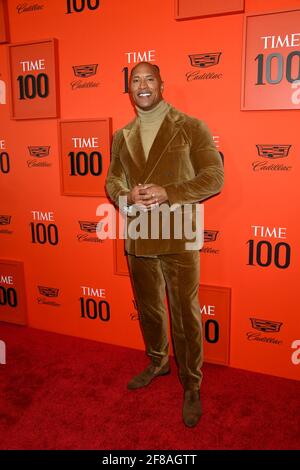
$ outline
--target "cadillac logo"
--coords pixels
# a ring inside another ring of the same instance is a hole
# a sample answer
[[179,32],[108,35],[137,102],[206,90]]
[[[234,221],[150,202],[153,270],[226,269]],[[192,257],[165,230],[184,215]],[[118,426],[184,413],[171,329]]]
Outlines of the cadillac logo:
[[251,323],[253,328],[259,330],[259,331],[275,333],[273,332],[279,332],[281,327],[283,323],[282,322],[278,322],[254,318],[250,318]]
[[213,66],[219,63],[220,55],[221,57],[221,52],[216,52],[218,53],[209,53],[197,54],[189,55],[190,61],[192,66],[202,68]]
[[90,64],[88,65],[83,65],[73,66],[74,75],[81,78],[86,78],[95,75],[97,71],[98,64]]
[[[80,242],[88,242],[99,243],[103,243],[103,239],[102,241],[97,235],[97,229],[100,230],[102,226],[103,222],[88,221],[84,221],[80,220],[78,221],[80,228],[81,231],[87,233],[78,233],[77,236],[77,240]],[[89,234],[93,234],[94,235],[89,235]]]
[[216,241],[219,231],[208,230],[204,230],[204,242],[209,242]]
[[50,146],[28,146],[29,152],[31,156],[36,157],[44,157],[49,155]]
[[97,226],[98,222],[84,221],[79,221],[80,229],[83,231],[91,233],[96,233],[97,229]]
[[39,293],[47,297],[57,297],[58,295],[59,290],[58,288],[54,288],[42,286],[38,286]]
[[276,145],[258,144],[256,146],[258,150],[258,154],[259,156],[271,159],[286,157],[288,156],[291,145]]
[[9,215],[0,215],[0,225],[9,225],[11,221],[11,216]]

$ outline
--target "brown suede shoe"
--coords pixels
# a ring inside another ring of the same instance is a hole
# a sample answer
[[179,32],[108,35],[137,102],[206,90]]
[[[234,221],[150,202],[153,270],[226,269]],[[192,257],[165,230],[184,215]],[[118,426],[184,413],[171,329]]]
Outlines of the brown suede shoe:
[[184,424],[188,427],[192,427],[196,426],[200,419],[202,412],[202,410],[200,398],[200,394],[199,390],[185,390],[183,406],[183,410],[182,411]]
[[169,360],[167,363],[160,368],[159,368],[151,363],[139,374],[135,376],[131,379],[127,385],[128,390],[133,390],[141,388],[146,386],[156,377],[166,375],[170,373],[170,369]]

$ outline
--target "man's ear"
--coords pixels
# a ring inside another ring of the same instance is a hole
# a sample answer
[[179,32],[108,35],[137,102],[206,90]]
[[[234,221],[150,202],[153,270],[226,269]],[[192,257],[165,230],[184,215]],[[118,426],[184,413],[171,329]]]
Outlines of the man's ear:
[[162,93],[164,89],[164,82],[161,82],[160,89]]

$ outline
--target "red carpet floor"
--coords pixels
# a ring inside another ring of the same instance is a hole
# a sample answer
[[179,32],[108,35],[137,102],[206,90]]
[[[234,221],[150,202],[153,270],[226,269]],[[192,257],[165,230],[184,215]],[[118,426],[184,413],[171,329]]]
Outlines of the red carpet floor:
[[127,380],[147,364],[147,359],[142,352],[48,332],[0,323],[0,339],[7,343],[7,364],[0,366],[0,449],[7,449],[149,449],[300,449],[300,382],[208,364],[204,366],[204,379],[202,389],[203,414],[200,425],[193,429],[186,429],[181,420],[182,391],[178,381],[175,363],[171,360],[172,370],[171,375],[157,379],[147,388],[132,392],[126,390]]

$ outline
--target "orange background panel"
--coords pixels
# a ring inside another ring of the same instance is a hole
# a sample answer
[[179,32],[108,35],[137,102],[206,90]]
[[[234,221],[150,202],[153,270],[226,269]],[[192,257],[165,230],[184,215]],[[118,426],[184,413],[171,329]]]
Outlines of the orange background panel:
[[231,293],[229,288],[216,286],[209,286],[201,284],[199,291],[199,301],[202,312],[203,335],[204,361],[227,365],[229,365],[230,327],[230,303]]
[[11,81],[12,105],[12,118],[19,119],[49,118],[54,117],[58,117],[59,112],[58,107],[58,99],[56,61],[56,41],[53,39],[42,41],[10,45],[9,50]]
[[[300,98],[293,102],[292,97],[295,89],[287,78],[300,80],[300,36],[299,32],[300,10],[287,11],[245,16],[244,47],[244,63],[242,97],[242,109],[300,109]],[[289,47],[275,47],[278,43],[279,36],[279,44],[286,42]],[[269,59],[271,63],[269,74],[267,70]],[[267,72],[270,78],[265,77]],[[281,58],[274,56],[278,54]]]
[[104,185],[110,162],[110,119],[98,119],[100,120],[64,121],[60,121],[61,151],[61,165],[62,193],[66,195],[83,196],[105,196]]
[[129,275],[128,265],[124,251],[125,245],[124,247],[125,240],[118,238],[115,240],[114,247],[114,252],[115,270],[116,274],[125,275]]
[[222,0],[210,0],[208,3],[204,0],[175,0],[175,5],[176,19],[180,19],[200,17],[210,15],[231,13],[238,12],[242,12],[244,9],[244,0],[226,0],[226,3]]
[[0,0],[0,43],[4,43],[9,41],[9,32],[8,17],[6,0]]
[[27,324],[27,316],[26,293],[24,275],[24,268],[22,262],[14,261],[0,260],[0,321],[5,321],[22,325]]
[[[141,17],[141,4],[136,0],[101,0],[97,9],[89,10],[85,1],[82,12],[67,12],[67,2],[43,1],[43,9],[18,13],[19,0],[8,0],[11,43],[38,43],[46,38],[57,38],[57,87],[62,121],[87,121],[111,118],[113,133],[136,117],[125,88],[126,74],[137,61],[148,59],[159,65],[165,84],[165,99],[178,109],[206,122],[225,161],[225,184],[221,194],[205,202],[205,231],[218,236],[207,237],[200,256],[200,285],[230,289],[229,355],[229,366],[300,380],[300,366],[292,362],[293,342],[300,339],[298,307],[299,273],[299,154],[300,150],[298,109],[260,110],[241,110],[242,87],[244,82],[243,43],[245,28],[245,15],[299,8],[299,0],[245,0],[245,12],[178,21],[174,18],[174,0],[154,0]],[[0,222],[0,257],[4,260],[21,260],[24,266],[29,325],[37,328],[140,349],[144,349],[129,276],[123,251],[123,240],[99,240],[94,230],[99,220],[96,211],[99,204],[110,204],[104,192],[104,171],[93,188],[93,196],[63,194],[61,188],[61,146],[58,119],[29,119],[36,114],[35,105],[26,111],[26,119],[11,119],[10,77],[7,45],[0,44],[0,75],[1,103],[0,156],[4,151],[9,157],[10,171],[4,171],[0,160]],[[56,226],[57,243],[32,241],[32,226],[46,232]],[[190,56],[219,53],[219,60],[207,68],[191,63]],[[263,325],[262,321],[281,325],[278,331],[265,331],[254,328],[250,318],[258,319],[256,325]],[[222,321],[223,309],[215,292],[204,302],[217,307]],[[259,34],[272,35],[267,17],[263,15],[266,20],[265,29],[260,26]],[[290,247],[288,265],[284,268],[276,266],[285,262],[284,246]],[[277,32],[292,31],[288,22],[282,22]],[[49,149],[40,156],[32,155],[32,148]],[[274,152],[281,146],[289,146],[288,154]],[[102,310],[108,303],[110,316],[108,321]],[[200,302],[203,306],[206,293],[200,291]],[[269,147],[266,155],[258,151]],[[294,32],[299,32],[297,20]]]

